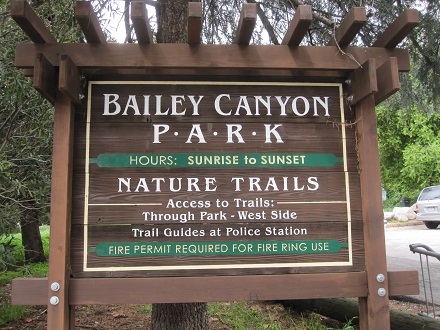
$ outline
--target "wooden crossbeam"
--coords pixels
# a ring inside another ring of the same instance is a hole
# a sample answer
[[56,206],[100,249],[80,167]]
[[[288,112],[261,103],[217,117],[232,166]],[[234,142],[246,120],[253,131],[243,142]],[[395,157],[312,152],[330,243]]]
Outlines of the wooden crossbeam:
[[[83,72],[101,70],[101,74],[110,69],[121,69],[146,70],[150,68],[156,70],[173,70],[177,71],[190,69],[195,70],[229,71],[247,69],[267,71],[274,70],[300,70],[351,71],[356,69],[359,65],[350,57],[339,52],[336,47],[324,47],[308,46],[291,48],[283,46],[269,45],[264,46],[250,45],[246,47],[235,45],[201,45],[196,48],[183,44],[153,44],[145,47],[135,44],[98,44],[94,45],[86,44],[51,44],[37,45],[31,44],[18,44],[16,50],[15,65],[20,68],[29,68],[34,66],[34,52],[44,53],[54,67],[58,65],[59,59],[58,54],[66,53]],[[402,49],[347,47],[344,52],[351,54],[359,63],[363,63],[369,58],[375,58],[378,67],[390,57],[396,57],[398,61],[399,71],[409,71],[410,67],[408,50]]]
[[56,73],[55,68],[42,53],[37,53],[35,57],[34,71],[33,76],[33,87],[42,94],[43,98],[44,97],[52,103],[56,102],[55,101],[56,89],[57,85],[56,78]]
[[[334,274],[304,274],[253,276],[225,276],[205,278],[184,277],[164,278],[102,278],[98,281],[92,278],[76,279],[70,279],[69,304],[76,305],[91,303],[96,304],[136,304],[160,302],[181,302],[190,296],[201,301],[254,300],[291,299],[294,294],[296,299],[300,297],[308,297],[321,298],[325,296],[339,297],[350,296],[367,296],[366,275],[363,271],[358,273]],[[18,278],[13,280],[12,287],[12,303],[16,305],[42,305],[47,304],[47,297],[48,283],[47,278]],[[390,295],[419,294],[418,275],[417,271],[388,271]],[[193,289],[194,283],[201,286]],[[172,294],[164,294],[164,292],[172,292]],[[277,287],[275,283],[281,283]],[[130,295],[124,294],[130,291]]]
[[81,104],[80,93],[80,78],[79,71],[77,67],[69,57],[69,56],[63,53],[60,57],[59,80],[59,88],[62,93],[70,99],[73,103],[77,104]]
[[419,12],[414,9],[406,9],[378,38],[374,43],[372,47],[378,47],[393,48],[397,46],[419,23]]
[[192,45],[201,44],[202,19],[202,4],[199,2],[189,2],[188,5],[188,43]]
[[391,57],[379,67],[377,69],[377,73],[378,91],[375,95],[375,104],[377,105],[389,97],[396,92],[400,90],[400,83],[397,59],[393,57]]
[[30,5],[26,0],[14,0],[11,5],[11,16],[14,20],[20,27],[29,37],[34,43],[57,43],[56,38],[52,35],[43,22],[37,15],[33,9]]
[[235,43],[239,45],[249,45],[256,22],[257,18],[257,8],[255,3],[245,3],[242,7],[239,23],[235,39]]
[[290,24],[287,32],[282,42],[283,45],[294,46],[298,46],[306,34],[313,20],[312,7],[309,5],[299,5],[293,18]]
[[96,13],[94,12],[92,4],[88,1],[77,1],[75,8],[75,16],[81,28],[88,43],[106,43],[106,38],[100,26]]
[[347,47],[355,37],[359,31],[364,25],[366,22],[366,11],[364,7],[353,7],[345,17],[341,23],[338,29],[336,29],[334,37],[330,40],[329,45],[333,46],[337,44],[342,48]]
[[355,105],[369,96],[376,94],[378,90],[376,74],[376,63],[375,59],[368,59],[362,66],[352,72],[350,79],[351,83],[349,87],[350,99],[348,100],[351,105]]
[[131,18],[133,25],[134,30],[139,44],[148,44],[153,43],[153,37],[150,26],[149,22],[148,15],[145,3],[142,1],[135,1],[131,3]]

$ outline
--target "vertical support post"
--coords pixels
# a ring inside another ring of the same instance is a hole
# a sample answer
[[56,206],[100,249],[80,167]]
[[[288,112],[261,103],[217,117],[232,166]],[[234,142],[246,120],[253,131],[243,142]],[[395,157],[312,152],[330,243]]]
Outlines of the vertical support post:
[[72,102],[62,93],[58,91],[55,100],[54,137],[53,148],[51,197],[50,228],[51,229],[48,281],[48,290],[47,329],[52,330],[56,330],[69,329],[74,321],[73,312],[70,308],[68,300],[68,296],[70,269],[70,237],[72,182],[73,143],[74,121],[74,108]]
[[385,330],[390,329],[389,298],[386,257],[385,233],[383,219],[383,210],[381,196],[380,163],[379,156],[374,93],[359,102],[355,107],[357,124],[358,150],[363,216],[365,258],[368,288],[368,296],[359,298],[361,329],[378,329]]

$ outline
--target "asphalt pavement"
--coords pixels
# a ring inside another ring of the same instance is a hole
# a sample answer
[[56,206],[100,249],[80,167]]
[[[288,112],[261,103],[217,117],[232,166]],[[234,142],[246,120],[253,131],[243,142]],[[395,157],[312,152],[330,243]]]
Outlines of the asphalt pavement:
[[[412,297],[425,302],[425,297],[422,276],[420,258],[420,254],[411,252],[409,248],[409,244],[420,243],[425,244],[434,250],[435,252],[440,253],[440,228],[435,230],[427,229],[422,223],[421,225],[405,226],[392,226],[388,225],[385,229],[385,234],[387,253],[387,264],[388,270],[419,270],[420,294]],[[432,257],[428,257],[429,263],[429,269],[434,301],[436,304],[440,304],[440,261]],[[431,295],[428,280],[428,272],[426,262],[426,257],[422,255],[423,266],[425,275],[426,290],[428,297],[428,301],[431,302]]]

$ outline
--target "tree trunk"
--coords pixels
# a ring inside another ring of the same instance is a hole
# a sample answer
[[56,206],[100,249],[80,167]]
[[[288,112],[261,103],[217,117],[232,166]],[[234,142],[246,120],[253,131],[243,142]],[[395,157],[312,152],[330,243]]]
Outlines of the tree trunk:
[[[205,330],[209,329],[207,303],[186,303],[184,304],[153,304],[151,330]],[[157,40],[158,43],[187,43],[187,37],[188,0],[159,0],[156,7],[156,11],[158,23]]]
[[40,233],[39,229],[38,212],[36,208],[35,201],[26,203],[28,208],[22,217],[20,221],[22,237],[22,243],[24,248],[25,258],[25,262],[42,262],[46,261]]
[[159,43],[187,43],[187,30],[188,8],[188,0],[159,0],[156,9],[156,13],[158,22],[157,41]]
[[184,304],[153,304],[152,317],[152,323],[151,330],[169,330],[171,329],[176,330],[203,330],[208,329],[208,322],[207,303],[186,303]]

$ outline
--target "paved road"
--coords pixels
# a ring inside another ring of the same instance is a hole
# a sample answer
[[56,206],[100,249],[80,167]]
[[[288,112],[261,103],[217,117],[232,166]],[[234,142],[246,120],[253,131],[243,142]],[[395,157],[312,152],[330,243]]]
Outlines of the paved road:
[[[411,270],[415,269],[419,271],[420,285],[420,295],[412,297],[425,301],[419,253],[412,253],[409,249],[409,244],[418,243],[422,243],[432,248],[435,252],[440,253],[440,228],[435,230],[429,230],[423,225],[416,226],[394,227],[386,227],[385,234],[387,250],[387,262],[388,270]],[[440,261],[429,256],[429,263],[434,300],[436,304],[440,304]],[[426,257],[422,256],[425,272],[425,278],[427,277],[426,264]],[[428,301],[431,301],[429,287],[427,285]]]

